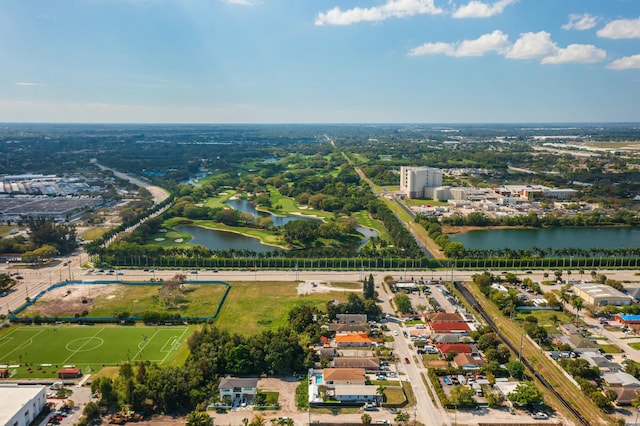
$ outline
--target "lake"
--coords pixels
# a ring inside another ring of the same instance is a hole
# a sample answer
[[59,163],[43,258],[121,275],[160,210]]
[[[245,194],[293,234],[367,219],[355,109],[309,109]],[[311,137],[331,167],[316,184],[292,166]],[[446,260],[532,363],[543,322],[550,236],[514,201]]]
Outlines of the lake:
[[[194,238],[188,243],[194,245],[198,244],[213,250],[240,249],[245,249],[260,252],[275,250],[280,248],[263,244],[259,239],[231,232],[209,229],[191,225],[182,225],[175,228],[179,231],[189,234]],[[274,226],[281,226],[293,220],[312,220],[319,221],[319,219],[297,216],[279,216],[266,212],[258,211],[250,201],[241,199],[229,200],[226,204],[239,211],[262,217],[271,217],[273,222]],[[359,226],[355,229],[365,237],[358,245],[358,249],[365,245],[371,237],[379,237],[378,232],[373,229]]]
[[255,206],[251,201],[244,199],[234,199],[226,202],[227,205],[236,210],[258,217],[270,217],[274,226],[281,226],[293,220],[310,220],[321,221],[318,219],[308,217],[293,215],[295,216],[281,216],[270,213],[257,210]]
[[188,243],[191,245],[201,245],[212,250],[245,249],[260,252],[265,252],[279,249],[278,247],[262,244],[259,239],[238,234],[231,232],[209,229],[191,225],[181,225],[175,228],[180,232],[188,233],[194,238]]
[[518,249],[530,249],[535,246],[541,248],[550,247],[554,249],[569,248],[598,248],[611,249],[640,246],[640,228],[630,227],[603,227],[599,228],[581,227],[559,227],[557,228],[531,229],[506,229],[473,231],[461,234],[450,235],[450,241],[460,242],[468,249],[477,249],[484,250],[505,248]]

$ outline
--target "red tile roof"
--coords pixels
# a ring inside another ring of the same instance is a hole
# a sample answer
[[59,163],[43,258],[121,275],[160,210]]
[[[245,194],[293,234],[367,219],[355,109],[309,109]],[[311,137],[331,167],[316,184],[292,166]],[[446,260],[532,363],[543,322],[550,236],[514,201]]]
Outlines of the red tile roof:
[[470,331],[469,326],[464,322],[448,322],[429,322],[428,326],[432,332],[439,333],[464,332]]
[[446,354],[450,352],[454,351],[458,353],[472,353],[473,351],[470,345],[458,343],[459,344],[437,344],[436,346],[442,354]]

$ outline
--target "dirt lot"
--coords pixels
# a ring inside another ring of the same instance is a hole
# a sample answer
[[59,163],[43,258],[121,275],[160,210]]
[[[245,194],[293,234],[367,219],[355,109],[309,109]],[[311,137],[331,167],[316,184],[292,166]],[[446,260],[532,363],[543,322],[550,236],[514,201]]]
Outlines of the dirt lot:
[[48,292],[26,311],[30,314],[38,314],[49,317],[56,317],[73,312],[80,313],[83,311],[90,311],[93,307],[93,299],[98,296],[103,295],[108,295],[116,291],[118,285],[75,285],[71,284],[66,286],[54,289]]

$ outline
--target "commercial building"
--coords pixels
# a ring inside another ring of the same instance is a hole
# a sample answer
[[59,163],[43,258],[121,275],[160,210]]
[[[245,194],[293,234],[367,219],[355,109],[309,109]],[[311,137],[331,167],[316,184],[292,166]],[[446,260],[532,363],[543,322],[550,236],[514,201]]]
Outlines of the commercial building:
[[28,426],[40,413],[46,404],[46,386],[37,385],[0,384],[0,421],[0,425],[19,426]]
[[402,166],[400,169],[400,190],[409,198],[423,198],[425,194],[425,188],[434,188],[442,186],[443,178],[443,174],[441,169],[426,167],[408,167]]
[[606,306],[610,305],[617,306],[630,305],[634,301],[632,297],[617,290],[609,286],[601,284],[579,284],[573,286],[574,293],[585,301],[585,303],[597,306]]

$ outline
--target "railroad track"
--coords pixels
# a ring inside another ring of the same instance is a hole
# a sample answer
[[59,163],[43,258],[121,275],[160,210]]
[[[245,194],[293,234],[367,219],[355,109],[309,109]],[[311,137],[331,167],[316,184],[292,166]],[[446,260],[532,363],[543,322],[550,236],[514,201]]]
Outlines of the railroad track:
[[[454,281],[453,285],[465,299],[470,306],[478,312],[485,321],[493,330],[498,336],[510,349],[514,353],[519,353],[519,349],[506,337],[491,318],[468,290],[458,282]],[[584,426],[591,426],[591,423],[576,409],[568,402],[564,398],[533,366],[527,358],[522,358],[521,361],[526,368],[537,378],[548,391],[552,393],[563,406]]]

